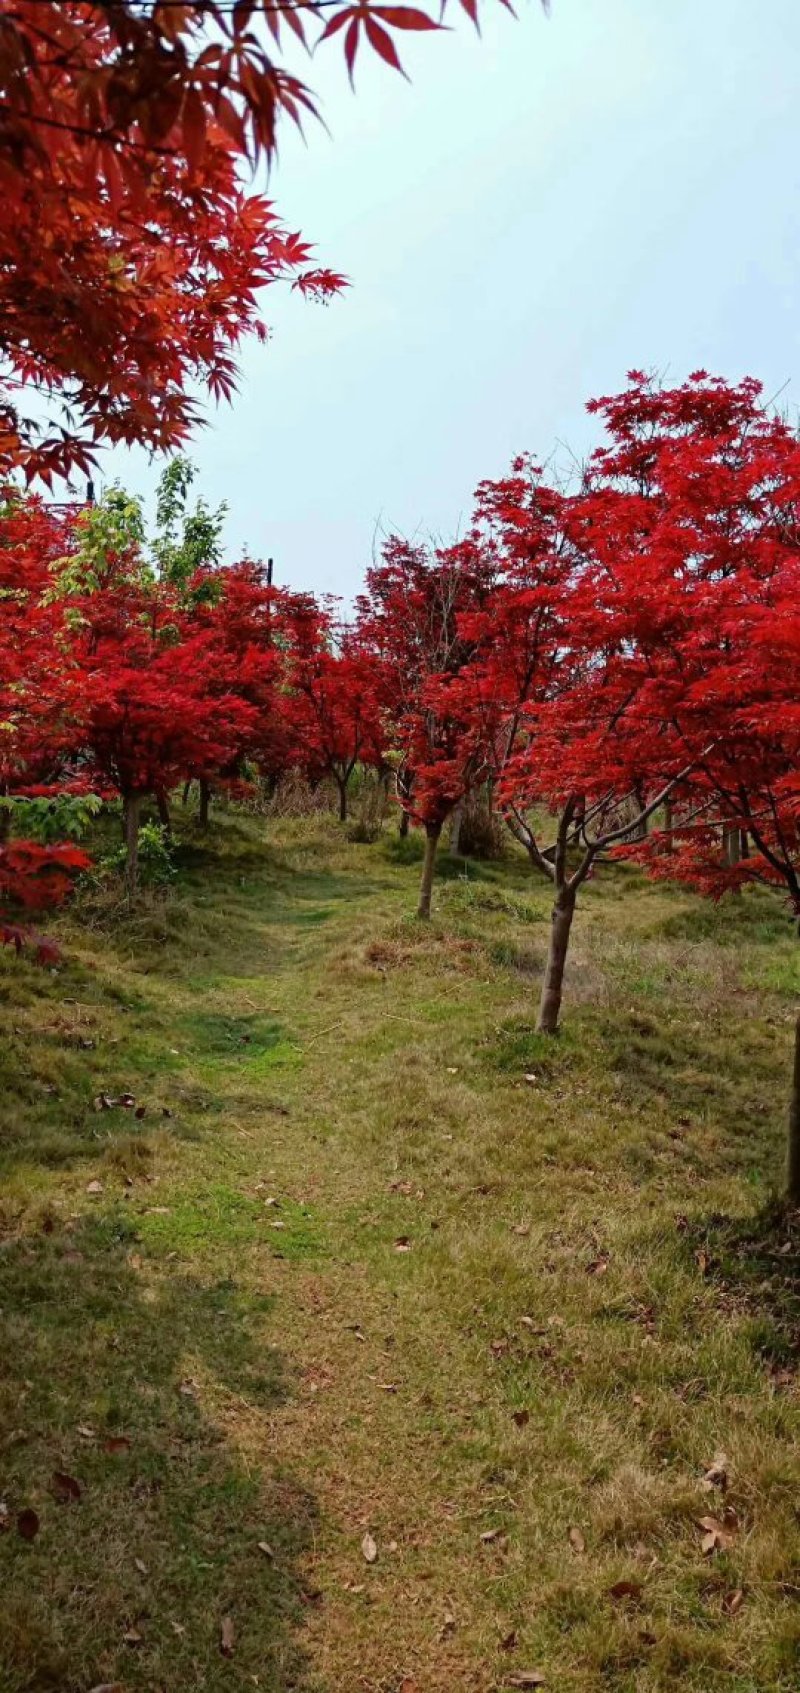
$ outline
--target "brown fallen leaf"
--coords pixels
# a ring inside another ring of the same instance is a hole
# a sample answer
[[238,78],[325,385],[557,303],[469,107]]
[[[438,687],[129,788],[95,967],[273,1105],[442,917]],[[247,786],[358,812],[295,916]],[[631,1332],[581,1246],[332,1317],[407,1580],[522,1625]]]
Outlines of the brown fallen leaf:
[[378,1549],[376,1541],[368,1531],[364,1536],[361,1543],[361,1548],[364,1559],[368,1564],[372,1564],[376,1562],[378,1557]]
[[73,1477],[66,1472],[56,1471],[52,1474],[51,1483],[52,1490],[57,1500],[62,1503],[76,1502],[82,1497],[82,1489],[80,1483]]
[[134,1563],[135,1567],[140,1574],[144,1575],[148,1575],[148,1566],[139,1558],[135,1558]]
[[522,1224],[517,1224],[513,1226],[512,1231],[514,1235],[522,1238],[526,1238],[531,1234],[530,1225]]
[[725,1551],[733,1544],[734,1534],[738,1524],[735,1512],[729,1510],[724,1513],[722,1521],[713,1516],[704,1516],[698,1520],[698,1526],[703,1532],[701,1547],[704,1557],[718,1551]]
[[258,1549],[268,1560],[273,1560],[275,1555],[271,1546],[265,1541],[261,1541],[257,1543]]
[[118,1682],[106,1683],[98,1684],[93,1688],[89,1690],[89,1693],[124,1693],[123,1683]]
[[95,1431],[89,1425],[78,1425],[77,1432],[82,1439],[87,1440],[93,1440],[95,1437]]
[[405,1676],[399,1686],[398,1693],[418,1693],[418,1683],[413,1677]]
[[532,1670],[505,1677],[503,1686],[520,1689],[538,1688],[546,1685],[546,1678],[543,1672],[536,1670]]
[[19,1512],[16,1519],[18,1532],[22,1538],[31,1542],[39,1532],[40,1522],[38,1515],[32,1508],[26,1508]]
[[506,1651],[512,1651],[516,1649],[517,1643],[517,1637],[516,1630],[512,1629],[504,1636],[500,1639],[499,1644],[501,1650]]
[[482,1532],[479,1537],[482,1544],[492,1544],[503,1537],[503,1529],[496,1527],[489,1530]]
[[609,1261],[607,1257],[600,1256],[586,1264],[586,1273],[598,1277],[604,1275],[607,1271],[609,1267]]
[[624,1579],[617,1582],[608,1590],[609,1596],[615,1601],[620,1601],[627,1598],[637,1601],[641,1598],[643,1590],[641,1583],[631,1580]]
[[711,1464],[706,1470],[701,1484],[705,1492],[710,1492],[717,1487],[723,1492],[727,1490],[729,1478],[729,1461],[725,1453],[720,1451],[715,1454]]
[[525,1408],[521,1408],[512,1413],[513,1420],[519,1429],[527,1425],[530,1419],[530,1414],[529,1410]]
[[741,1609],[744,1602],[744,1591],[740,1588],[724,1596],[722,1602],[722,1608],[725,1613],[729,1615],[736,1615]]
[[103,1183],[99,1180],[92,1180],[87,1184],[86,1189],[87,1194],[96,1195],[101,1194],[104,1190]]
[[226,1657],[232,1657],[234,1649],[234,1626],[232,1618],[228,1615],[222,1618],[220,1629],[220,1652]]
[[111,1436],[104,1440],[103,1445],[103,1450],[110,1454],[119,1454],[130,1450],[131,1444],[130,1438],[120,1434],[120,1436]]
[[395,1239],[394,1244],[395,1251],[400,1252],[407,1252],[411,1250],[411,1239],[407,1236],[400,1236]]
[[586,1546],[584,1536],[578,1527],[570,1527],[568,1536],[571,1547],[579,1555],[585,1552]]
[[142,1641],[142,1634],[136,1628],[132,1628],[124,1632],[122,1637],[125,1644],[134,1647],[140,1645]]
[[706,1276],[710,1267],[710,1261],[708,1255],[705,1251],[700,1250],[695,1253],[695,1260],[701,1275]]

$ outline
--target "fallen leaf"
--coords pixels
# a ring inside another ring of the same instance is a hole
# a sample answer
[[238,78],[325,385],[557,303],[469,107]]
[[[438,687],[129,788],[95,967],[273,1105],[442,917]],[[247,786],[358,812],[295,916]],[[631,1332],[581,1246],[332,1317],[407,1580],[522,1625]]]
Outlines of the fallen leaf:
[[418,1683],[413,1677],[404,1677],[398,1689],[398,1693],[418,1693]]
[[608,1591],[609,1595],[613,1600],[618,1601],[628,1598],[639,1601],[643,1591],[642,1584],[636,1581],[623,1579],[615,1583]]
[[586,1273],[598,1277],[604,1275],[607,1271],[609,1266],[609,1262],[608,1258],[600,1256],[586,1265]]
[[186,1631],[186,1626],[173,1620],[171,1624],[174,1633],[178,1636],[184,1635]]
[[510,1349],[510,1341],[506,1336],[490,1341],[490,1349],[493,1355],[498,1358],[506,1355]]
[[537,1082],[538,1078],[536,1073],[526,1073],[524,1076],[524,1081],[528,1084],[534,1084]]
[[644,1406],[645,1402],[642,1396],[635,1392],[632,1397],[632,1404],[637,1408],[641,1408]]
[[700,1250],[695,1253],[695,1260],[700,1271],[701,1275],[705,1276],[708,1272],[710,1265],[710,1261],[706,1252]]
[[495,1528],[485,1531],[480,1534],[480,1541],[484,1544],[490,1544],[503,1537],[503,1532],[501,1528],[495,1526]]
[[513,1628],[509,1633],[502,1637],[499,1643],[500,1649],[506,1651],[511,1651],[515,1650],[517,1643],[517,1636],[516,1632]]
[[136,1558],[135,1557],[134,1562],[135,1567],[140,1574],[144,1575],[148,1575],[148,1568],[142,1559]]
[[6,1501],[0,1501],[0,1532],[5,1532],[9,1527],[9,1510]]
[[546,1678],[542,1671],[533,1670],[519,1673],[505,1678],[503,1685],[517,1689],[536,1688],[546,1685]]
[[28,1541],[32,1541],[39,1532],[40,1523],[38,1515],[32,1508],[25,1508],[17,1514],[17,1530],[21,1537]]
[[369,1564],[375,1563],[378,1557],[378,1548],[376,1542],[368,1531],[364,1536],[361,1543],[361,1548],[364,1559]]
[[530,1235],[530,1225],[522,1224],[518,1224],[513,1226],[512,1232],[518,1237],[525,1238]]
[[513,1420],[518,1428],[522,1428],[528,1424],[530,1420],[530,1411],[525,1408],[515,1410],[512,1415]]
[[400,1236],[395,1239],[394,1244],[395,1251],[400,1252],[407,1252],[411,1250],[411,1242],[409,1236]]
[[586,1548],[584,1536],[578,1527],[570,1527],[568,1538],[573,1550],[579,1555],[584,1553]]
[[78,1501],[82,1495],[82,1488],[78,1481],[66,1472],[55,1471],[52,1476],[51,1485],[55,1497],[62,1503]]
[[729,1461],[725,1453],[720,1451],[716,1453],[711,1464],[706,1470],[701,1484],[706,1492],[711,1492],[715,1487],[726,1492],[728,1485],[728,1473]]
[[95,1438],[95,1432],[89,1425],[78,1425],[77,1432],[84,1440],[91,1440]]
[[142,1635],[137,1629],[131,1628],[124,1633],[122,1638],[124,1643],[130,1646],[138,1646],[142,1641]]
[[729,1549],[733,1542],[733,1535],[732,1530],[735,1525],[735,1518],[733,1513],[727,1513],[727,1521],[722,1521],[712,1516],[708,1516],[698,1519],[698,1527],[703,1530],[701,1545],[702,1553],[707,1556],[718,1550],[723,1551]]
[[89,1693],[124,1693],[123,1683],[116,1682],[114,1683],[107,1683],[99,1684],[89,1690]]
[[724,1596],[722,1602],[722,1608],[725,1613],[731,1615],[736,1615],[741,1609],[744,1602],[744,1591],[740,1588]]
[[131,1442],[129,1438],[123,1435],[109,1437],[103,1441],[103,1449],[110,1454],[118,1454],[130,1450]]
[[103,1183],[99,1180],[95,1179],[87,1184],[86,1189],[86,1193],[94,1195],[101,1194],[104,1190]]
[[273,1560],[275,1555],[271,1546],[265,1541],[261,1541],[257,1543],[258,1549],[264,1556],[270,1560]]
[[456,1631],[456,1621],[452,1613],[446,1612],[441,1626],[438,1632],[438,1639],[443,1640],[447,1638]]
[[226,1657],[232,1657],[234,1649],[234,1626],[232,1618],[227,1615],[222,1618],[220,1630],[220,1652]]

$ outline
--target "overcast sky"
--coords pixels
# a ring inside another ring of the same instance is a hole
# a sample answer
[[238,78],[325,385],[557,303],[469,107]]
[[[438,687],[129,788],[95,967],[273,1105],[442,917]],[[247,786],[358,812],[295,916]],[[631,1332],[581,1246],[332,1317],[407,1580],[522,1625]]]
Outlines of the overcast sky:
[[[411,84],[365,53],[351,95],[337,41],[325,44],[305,74],[321,98],[330,132],[311,126],[307,147],[287,133],[270,190],[288,222],[316,242],[320,260],[346,272],[354,285],[345,297],[323,309],[277,289],[264,296],[273,338],[267,348],[248,347],[238,396],[191,447],[207,499],[229,501],[228,552],[275,556],[277,581],[350,596],[357,590],[380,528],[452,534],[465,519],[477,480],[501,473],[522,448],[545,457],[560,438],[581,454],[596,436],[585,399],[621,387],[628,367],[658,367],[678,379],[700,365],[731,378],[754,373],[772,393],[788,381],[787,400],[800,398],[800,207],[798,203],[800,3],[782,0],[554,0],[549,22],[535,0],[522,0],[517,21],[492,0],[483,0],[483,39],[454,8],[448,35],[411,40],[404,53]],[[140,455],[116,455],[113,468],[141,492],[152,490],[157,473]]]

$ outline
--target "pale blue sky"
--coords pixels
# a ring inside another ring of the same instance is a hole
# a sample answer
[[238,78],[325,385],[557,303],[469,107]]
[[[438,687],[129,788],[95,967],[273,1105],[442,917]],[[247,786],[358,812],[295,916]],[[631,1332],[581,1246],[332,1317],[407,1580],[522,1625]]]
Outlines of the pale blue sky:
[[[324,46],[305,74],[322,98],[330,134],[311,126],[306,147],[288,133],[270,189],[288,222],[317,243],[320,260],[348,273],[354,285],[346,297],[322,309],[276,289],[265,300],[274,336],[268,348],[248,347],[234,407],[217,412],[192,447],[207,499],[229,501],[228,550],[275,556],[279,582],[352,596],[369,561],[377,526],[452,533],[466,514],[478,479],[503,473],[514,453],[527,448],[545,457],[560,438],[582,453],[595,437],[583,402],[622,385],[631,365],[664,368],[678,379],[699,365],[731,378],[754,373],[773,391],[788,381],[787,401],[800,397],[800,205],[798,201],[800,2],[785,0],[554,0],[549,23],[534,0],[522,0],[518,20],[486,0],[482,40],[454,9],[450,35],[408,42],[410,85],[365,53],[352,97],[336,42]],[[158,472],[139,455],[114,455],[114,470],[141,491],[151,490]]]

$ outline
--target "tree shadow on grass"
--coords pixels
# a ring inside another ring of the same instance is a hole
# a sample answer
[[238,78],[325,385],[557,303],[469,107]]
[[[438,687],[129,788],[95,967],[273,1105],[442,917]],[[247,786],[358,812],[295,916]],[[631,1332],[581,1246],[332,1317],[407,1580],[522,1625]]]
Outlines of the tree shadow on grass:
[[689,1222],[684,1233],[688,1245],[718,1293],[723,1308],[745,1320],[750,1345],[778,1388],[790,1386],[800,1370],[800,1211],[790,1212],[782,1203],[770,1202],[755,1215],[744,1219],[718,1214]]
[[[316,1689],[298,1634],[307,1605],[319,1598],[305,1588],[297,1566],[312,1542],[317,1510],[309,1492],[267,1458],[266,1418],[287,1396],[285,1369],[265,1332],[273,1317],[270,1300],[249,1294],[229,1280],[202,1281],[132,1254],[114,1218],[92,1218],[67,1231],[8,1241],[0,1249],[0,1338],[4,1367],[0,1390],[0,1424],[8,1530],[0,1536],[0,1684],[6,1693],[81,1693],[105,1682],[152,1693],[258,1686],[266,1693]],[[18,1512],[36,1511],[39,1532],[28,1542],[17,1529]],[[231,1656],[221,1649],[231,1628]]]

